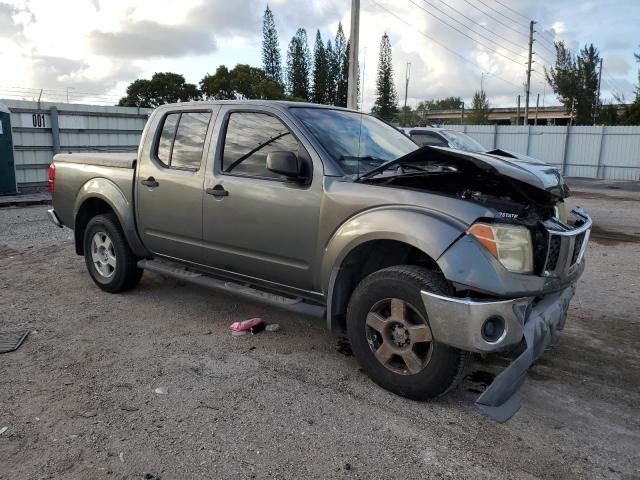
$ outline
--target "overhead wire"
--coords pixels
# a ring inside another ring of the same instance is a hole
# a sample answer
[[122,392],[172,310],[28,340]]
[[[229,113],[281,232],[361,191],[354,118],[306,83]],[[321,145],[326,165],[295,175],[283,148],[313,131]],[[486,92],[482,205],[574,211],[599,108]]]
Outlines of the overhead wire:
[[525,28],[528,28],[528,25],[523,24],[505,15],[498,10],[492,7],[486,3],[482,0],[475,0],[501,16],[512,22]]
[[[480,70],[485,70],[485,68],[463,56],[463,55],[448,47],[431,36],[418,29],[414,26],[387,8],[376,0],[371,0],[371,2],[401,22],[410,27],[410,28],[439,46],[450,53]],[[511,81],[492,73],[492,76],[504,82],[519,88],[520,86]]]
[[521,31],[512,27],[511,25],[507,24],[503,21],[493,16],[485,11],[481,9],[474,3],[468,0],[463,0],[472,7],[490,18],[494,21],[513,31],[522,35],[523,35],[528,38],[528,35],[527,35]]
[[[472,29],[467,25],[466,25],[431,3],[427,0],[423,0],[425,3],[446,16],[455,22],[461,25],[465,28],[484,39],[513,54],[521,57],[526,60],[526,56],[519,52],[510,49],[495,40],[484,35]],[[517,45],[510,42],[508,42],[517,48],[521,47]],[[470,20],[474,23],[478,23],[474,21],[465,16],[469,20]],[[481,24],[477,24],[484,28]],[[490,33],[495,34],[489,30]],[[448,7],[453,9],[453,7]]]
[[607,69],[603,66],[603,70],[605,81],[608,77],[608,83],[614,88],[612,89],[617,91],[613,92],[614,93],[619,93],[623,95],[626,93],[625,91],[628,87],[623,88],[618,82],[618,80],[609,73]]
[[[549,35],[549,39],[547,39],[541,35],[537,38],[540,42],[539,44],[546,48],[550,53],[554,54],[556,53],[547,47],[553,47],[553,43],[556,39],[543,30],[537,32],[539,33]],[[515,14],[524,19],[530,21],[531,19],[498,0],[493,1]]]
[[508,60],[519,65],[523,63],[510,57],[479,41],[468,35],[459,29],[451,25],[447,22],[416,3],[412,0],[408,0],[410,3],[424,11],[431,16],[435,18],[441,22],[445,24],[462,35],[468,38],[478,44],[498,55],[499,55]]
[[500,1],[498,0],[494,0],[495,2],[524,19],[527,20],[529,20],[529,18],[506,5]]
[[[512,41],[508,40],[504,37],[500,37],[497,33],[478,22],[469,17],[460,11],[443,0],[438,0],[443,4],[458,14],[474,24],[477,25],[484,30],[495,36],[500,38],[504,41],[517,48],[522,47]],[[493,41],[498,45],[502,46],[500,43]]]

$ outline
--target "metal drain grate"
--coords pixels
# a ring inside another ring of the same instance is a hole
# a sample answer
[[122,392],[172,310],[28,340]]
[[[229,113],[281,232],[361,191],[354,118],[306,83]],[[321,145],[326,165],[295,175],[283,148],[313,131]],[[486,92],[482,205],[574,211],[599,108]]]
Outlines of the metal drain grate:
[[11,352],[17,350],[29,334],[31,332],[28,330],[21,330],[23,331],[9,332],[0,332],[0,353],[6,353]]

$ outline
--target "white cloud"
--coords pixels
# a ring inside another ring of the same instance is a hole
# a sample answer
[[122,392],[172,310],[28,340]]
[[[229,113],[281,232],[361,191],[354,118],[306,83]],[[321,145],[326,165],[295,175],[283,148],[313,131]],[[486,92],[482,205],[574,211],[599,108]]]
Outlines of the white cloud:
[[[219,64],[260,63],[261,20],[266,1],[260,0],[0,0],[0,65],[12,65],[4,69],[0,85],[99,92],[122,95],[127,84],[139,75],[150,76],[153,72],[170,70],[184,74],[188,81],[197,83],[205,73],[214,71]],[[486,2],[505,15],[500,15],[481,4],[459,0],[427,0],[441,10],[432,9],[422,0],[413,1],[433,13],[435,18],[407,0],[366,0],[361,3],[360,67],[366,69],[363,90],[366,110],[375,99],[375,76],[380,38],[386,30],[392,41],[396,86],[401,104],[404,99],[404,76],[406,61],[412,64],[408,103],[413,106],[420,100],[454,95],[469,99],[480,86],[481,72],[490,72],[483,80],[492,105],[514,104],[517,93],[523,93],[526,54],[527,50],[528,18],[538,20],[532,94],[545,91],[541,67],[554,58],[553,39],[563,39],[574,50],[591,41],[603,49],[606,69],[630,86],[635,80],[632,51],[637,42],[635,19],[640,17],[640,2],[628,0],[618,9],[609,9],[599,1],[563,2],[555,0],[510,0],[507,5],[522,17],[490,0]],[[348,36],[350,0],[268,0],[274,13],[284,60],[288,43],[296,28],[306,27],[310,41],[319,27],[325,41],[334,36],[338,21],[342,22]],[[475,42],[450,27],[455,26],[474,38]],[[547,105],[554,98],[547,87]],[[460,24],[443,15],[444,10]]]

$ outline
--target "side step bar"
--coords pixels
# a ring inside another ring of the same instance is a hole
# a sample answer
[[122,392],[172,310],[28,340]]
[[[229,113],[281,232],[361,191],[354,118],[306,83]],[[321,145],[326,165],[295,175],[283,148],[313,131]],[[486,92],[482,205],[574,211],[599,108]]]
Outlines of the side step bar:
[[326,307],[307,303],[300,297],[293,298],[275,294],[257,289],[246,285],[221,279],[182,267],[170,265],[166,263],[153,260],[140,260],[137,264],[139,268],[149,270],[195,284],[227,292],[237,296],[285,309],[304,315],[322,318],[326,316]]

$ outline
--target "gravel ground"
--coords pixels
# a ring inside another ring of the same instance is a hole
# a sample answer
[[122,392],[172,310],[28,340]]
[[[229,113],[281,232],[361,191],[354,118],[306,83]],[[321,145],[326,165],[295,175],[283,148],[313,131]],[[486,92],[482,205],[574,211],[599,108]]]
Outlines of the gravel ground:
[[[501,359],[474,360],[463,383],[447,396],[431,403],[410,402],[380,389],[361,373],[355,360],[336,351],[337,340],[324,329],[324,323],[146,273],[139,287],[124,295],[110,295],[97,289],[86,274],[83,259],[74,255],[70,231],[56,229],[45,220],[45,207],[0,209],[0,330],[28,328],[33,332],[18,351],[0,356],[0,431],[0,479],[87,478],[150,479],[221,478],[430,478],[515,479],[640,478],[640,328],[637,312],[640,305],[640,280],[637,273],[640,238],[640,194],[584,191],[571,198],[594,214],[597,226],[588,256],[589,264],[571,308],[568,323],[529,374],[521,411],[506,424],[497,424],[481,415],[472,402]],[[282,327],[278,332],[265,332],[253,337],[231,337],[228,324],[258,315]],[[166,388],[167,394],[154,393],[157,388]]]

